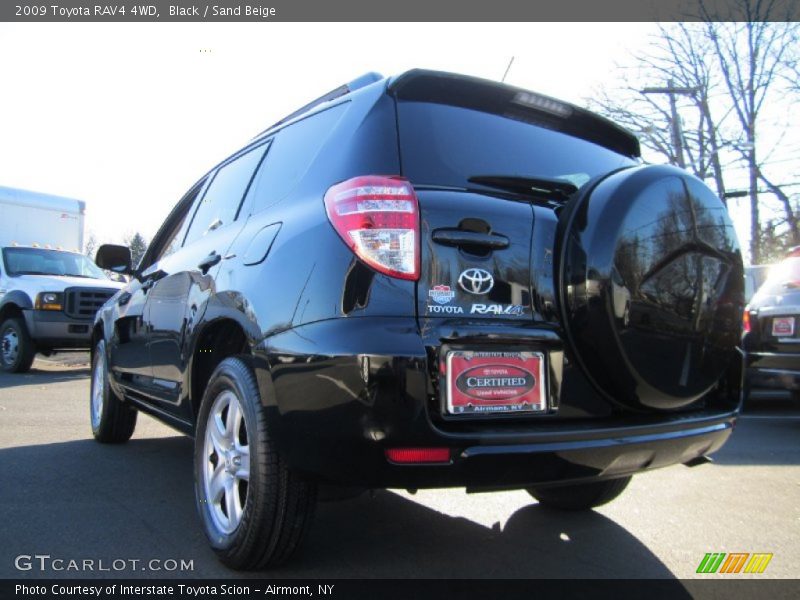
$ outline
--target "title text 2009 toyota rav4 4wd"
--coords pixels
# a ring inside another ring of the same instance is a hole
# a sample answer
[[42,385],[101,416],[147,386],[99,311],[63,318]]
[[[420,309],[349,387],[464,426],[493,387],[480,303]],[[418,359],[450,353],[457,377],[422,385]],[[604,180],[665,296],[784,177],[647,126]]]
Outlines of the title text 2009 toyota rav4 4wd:
[[[310,523],[318,485],[415,488],[464,486],[469,490],[526,489],[543,504],[566,509],[592,508],[618,496],[634,473],[677,463],[696,464],[723,444],[731,432],[740,402],[742,359],[738,345],[743,304],[743,274],[738,244],[724,205],[702,182],[674,167],[640,165],[637,139],[610,122],[574,106],[506,85],[443,73],[414,71],[392,78],[368,76],[329,94],[273,126],[199,180],[169,215],[128,285],[99,311],[94,334],[91,422],[97,440],[118,443],[131,437],[139,409],[195,437],[194,469],[197,506],[209,541],[226,565],[246,569],[278,563],[294,552]],[[100,267],[130,270],[127,249],[106,246],[97,253]]]

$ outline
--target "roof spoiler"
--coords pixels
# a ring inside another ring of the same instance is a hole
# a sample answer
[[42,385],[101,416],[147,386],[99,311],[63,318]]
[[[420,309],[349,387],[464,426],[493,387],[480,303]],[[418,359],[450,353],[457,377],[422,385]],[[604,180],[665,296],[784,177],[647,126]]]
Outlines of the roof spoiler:
[[268,132],[308,112],[323,103],[328,102],[374,83],[383,79],[384,76],[375,72],[369,72],[357,78],[326,93],[280,120],[258,134],[253,139],[259,138]]
[[528,122],[584,139],[630,157],[639,157],[641,153],[638,139],[630,132],[602,116],[569,103],[540,94],[498,82],[467,76],[443,72],[415,69],[393,78],[388,85],[389,92],[399,100],[419,101],[451,105],[500,115]]

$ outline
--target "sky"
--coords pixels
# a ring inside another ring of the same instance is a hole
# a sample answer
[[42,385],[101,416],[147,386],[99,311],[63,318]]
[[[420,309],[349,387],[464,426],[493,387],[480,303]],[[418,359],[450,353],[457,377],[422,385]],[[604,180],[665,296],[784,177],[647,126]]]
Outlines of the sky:
[[[499,80],[514,57],[506,82],[582,105],[604,84],[617,77],[616,67],[644,47],[657,28],[651,23],[388,24],[268,23],[62,23],[2,24],[0,31],[0,185],[78,198],[87,202],[87,229],[101,241],[118,241],[138,230],[149,240],[182,194],[211,167],[247,142],[255,134],[312,99],[370,70],[390,76],[418,66]],[[734,207],[735,224],[743,245],[749,227],[745,212]],[[642,85],[663,84],[656,80]]]

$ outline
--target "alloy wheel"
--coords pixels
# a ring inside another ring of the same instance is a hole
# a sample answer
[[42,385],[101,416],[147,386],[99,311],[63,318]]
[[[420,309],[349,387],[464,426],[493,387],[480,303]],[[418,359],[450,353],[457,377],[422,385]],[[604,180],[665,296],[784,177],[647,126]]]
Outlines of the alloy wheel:
[[219,530],[227,534],[232,533],[240,523],[246,502],[250,475],[250,451],[246,424],[239,399],[232,391],[226,390],[219,394],[215,400],[209,413],[204,442],[203,491],[214,523]]

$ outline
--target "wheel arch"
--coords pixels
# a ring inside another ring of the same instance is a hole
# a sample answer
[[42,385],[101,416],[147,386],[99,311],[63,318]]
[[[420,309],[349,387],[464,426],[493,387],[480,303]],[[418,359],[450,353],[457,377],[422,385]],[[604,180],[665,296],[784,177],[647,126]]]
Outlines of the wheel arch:
[[14,290],[4,295],[0,302],[0,323],[6,319],[12,317],[24,317],[23,310],[29,310],[33,308],[33,304],[30,298],[26,293],[19,290]]
[[98,320],[100,321],[96,321],[93,327],[90,340],[90,364],[93,364],[94,360],[95,353],[95,349],[100,339],[105,339],[104,330],[104,325],[102,320]]
[[247,335],[245,326],[240,320],[228,315],[218,317],[204,322],[202,326],[196,333],[191,350],[191,357],[187,371],[188,387],[193,416],[196,420],[204,392],[212,373],[223,360],[231,356],[251,357],[253,346],[251,338]]

